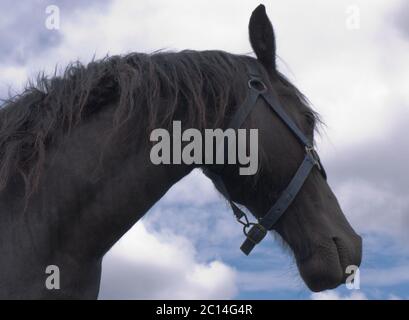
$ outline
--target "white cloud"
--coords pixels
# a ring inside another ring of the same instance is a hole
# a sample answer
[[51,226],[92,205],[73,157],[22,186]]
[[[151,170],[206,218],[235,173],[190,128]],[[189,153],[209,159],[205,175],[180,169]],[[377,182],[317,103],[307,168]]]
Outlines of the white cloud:
[[100,299],[228,299],[233,298],[237,292],[235,271],[230,267],[219,261],[212,261],[208,263],[198,262],[194,248],[187,239],[172,234],[154,233],[149,233],[141,221],[125,235],[115,246],[104,259],[101,284]]
[[409,200],[396,194],[394,190],[381,185],[371,184],[364,180],[358,178],[345,182],[337,187],[338,198],[342,200],[344,211],[348,216],[352,224],[362,232],[369,233],[373,232],[393,237],[397,240],[408,239],[407,234],[408,221]]
[[335,291],[323,291],[325,292],[315,293],[311,294],[311,299],[314,300],[366,300],[368,299],[366,295],[363,292],[359,291],[353,291],[348,295],[343,296],[339,293]]
[[[387,2],[379,0],[369,2],[361,0],[354,1],[360,10],[361,28],[357,30],[348,30],[345,25],[347,17],[346,9],[351,3],[345,0],[334,3],[323,0],[315,1],[316,10],[312,9],[307,2],[295,0],[267,4],[267,9],[276,31],[278,52],[287,64],[279,63],[286,74],[294,73],[294,80],[312,101],[326,122],[328,135],[321,144],[324,155],[333,151],[335,145],[339,148],[355,141],[362,141],[382,134],[383,130],[399,112],[396,101],[409,101],[406,85],[408,76],[401,67],[408,64],[409,57],[403,49],[406,44],[395,30],[396,26],[383,18],[396,8],[396,0]],[[239,4],[233,0],[219,1],[216,8],[212,2],[202,0],[193,2],[180,0],[170,2],[162,0],[150,1],[115,0],[100,10],[95,6],[78,9],[68,13],[61,12],[61,31],[63,42],[57,47],[51,48],[45,54],[32,57],[27,66],[26,74],[33,75],[41,67],[52,73],[56,64],[63,66],[77,58],[85,62],[89,61],[93,56],[102,57],[108,53],[115,54],[138,51],[149,52],[162,48],[179,49],[220,49],[236,53],[251,52],[247,34],[247,26],[250,13],[260,2],[255,0]]]
[[210,204],[220,202],[222,198],[215,188],[213,184],[199,169],[195,169],[187,176],[172,187],[163,198],[161,202],[165,205],[169,205],[176,204],[180,205],[201,206]]
[[[296,0],[267,4],[267,9],[276,31],[278,52],[291,70],[280,64],[285,73],[294,73],[296,82],[316,106],[326,122],[329,139],[323,140],[322,147],[324,153],[332,152],[334,144],[339,147],[350,144],[352,140],[361,141],[382,134],[383,128],[389,125],[387,120],[397,116],[396,101],[409,99],[405,84],[409,81],[407,73],[403,72],[402,65],[407,65],[409,57],[402,49],[405,44],[395,31],[395,26],[383,17],[395,8],[397,1],[370,1],[357,0],[353,3],[360,8],[361,28],[357,30],[349,30],[344,26],[347,16],[346,9],[351,3],[345,0],[334,3],[323,0],[315,1],[316,10],[312,9],[307,2]],[[63,42],[57,47],[51,48],[43,55],[32,57],[27,66],[26,74],[33,75],[40,67],[52,72],[56,63],[61,66],[78,58],[87,63],[93,56],[102,57],[108,54],[121,54],[134,51],[149,52],[162,48],[179,49],[219,49],[237,53],[250,52],[247,27],[250,13],[260,2],[256,0],[248,1],[239,5],[233,0],[219,1],[216,8],[212,2],[202,0],[193,2],[180,0],[170,2],[162,0],[150,1],[114,0],[99,11],[97,6],[78,9],[68,13],[61,12],[61,31]],[[369,117],[370,121],[361,120]]]
[[[324,291],[319,293],[315,293],[311,294],[311,299],[314,300],[368,300],[368,295],[363,292],[358,290],[354,290],[349,294],[343,295],[337,291],[335,290],[327,290],[329,291]],[[395,294],[391,293],[385,296],[385,299],[390,300],[402,300],[403,298]],[[375,296],[380,293],[378,292],[374,292]],[[378,299],[380,298],[382,297],[378,297]]]
[[377,268],[368,268],[361,271],[361,280],[362,286],[369,287],[390,287],[396,285],[401,285],[409,283],[409,265],[401,264],[402,265],[387,268],[383,267]]
[[0,83],[0,98],[7,98],[9,94],[12,96],[16,93],[18,93],[22,90],[24,86],[27,81],[27,68],[20,66],[9,65],[11,66],[0,66],[0,72],[2,76]]
[[272,292],[282,292],[289,291],[300,292],[306,288],[299,276],[295,266],[293,267],[289,267],[282,264],[279,269],[268,271],[264,271],[240,272],[238,275],[238,284],[240,289],[244,292],[257,292],[261,291]]

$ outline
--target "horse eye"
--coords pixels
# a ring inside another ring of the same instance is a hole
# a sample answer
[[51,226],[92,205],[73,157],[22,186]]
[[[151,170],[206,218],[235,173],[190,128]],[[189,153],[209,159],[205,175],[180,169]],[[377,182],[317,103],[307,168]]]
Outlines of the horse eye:
[[307,122],[310,127],[314,127],[315,125],[315,117],[312,113],[308,112],[306,113],[305,114],[305,115]]

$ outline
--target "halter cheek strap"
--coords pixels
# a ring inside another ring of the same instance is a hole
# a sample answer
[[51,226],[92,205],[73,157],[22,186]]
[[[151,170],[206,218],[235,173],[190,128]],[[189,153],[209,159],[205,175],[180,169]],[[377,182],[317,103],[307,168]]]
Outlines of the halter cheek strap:
[[259,97],[262,97],[275,114],[278,116],[304,147],[305,151],[305,155],[303,160],[287,187],[282,192],[277,200],[263,217],[259,219],[257,223],[250,223],[246,214],[233,201],[225,185],[221,175],[223,169],[218,171],[207,169],[205,171],[207,175],[213,182],[216,187],[228,201],[238,222],[243,225],[243,231],[246,237],[241,249],[247,256],[256,245],[262,241],[266,235],[268,230],[271,230],[276,223],[292,203],[315,165],[326,180],[326,174],[318,155],[314,149],[313,145],[288,115],[275,96],[267,87],[263,81],[260,73],[253,65],[250,69],[248,84],[249,92],[244,102],[238,107],[236,112],[229,124],[227,128],[239,129],[242,125],[255,105]]

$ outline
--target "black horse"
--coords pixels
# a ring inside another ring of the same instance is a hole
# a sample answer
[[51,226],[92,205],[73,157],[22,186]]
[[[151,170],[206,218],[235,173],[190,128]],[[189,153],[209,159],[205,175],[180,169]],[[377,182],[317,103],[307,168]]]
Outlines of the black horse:
[[[40,77],[21,94],[5,101],[0,111],[0,298],[75,298],[92,299],[98,296],[102,257],[115,243],[174,184],[199,165],[153,165],[149,157],[152,144],[148,138],[154,128],[170,128],[173,120],[179,120],[185,128],[225,128],[244,100],[248,91],[248,67],[255,64],[262,73],[263,81],[276,95],[290,118],[311,141],[318,118],[299,91],[277,71],[275,61],[275,41],[272,26],[262,5],[253,12],[249,27],[251,43],[257,58],[214,51],[158,52],[150,55],[137,53],[111,57],[84,66],[79,63],[71,64],[62,76]],[[311,290],[318,291],[336,287],[345,281],[347,265],[359,265],[361,261],[361,240],[346,220],[335,197],[323,176],[314,168],[292,203],[273,227],[293,251],[301,276]],[[304,157],[304,149],[284,123],[271,110],[263,99],[258,99],[242,127],[259,129],[260,164],[256,176],[240,176],[233,165],[222,171],[222,178],[232,200],[246,207],[258,218],[262,217],[285,189]],[[51,264],[59,267],[61,281],[58,290],[48,288],[46,270]]]

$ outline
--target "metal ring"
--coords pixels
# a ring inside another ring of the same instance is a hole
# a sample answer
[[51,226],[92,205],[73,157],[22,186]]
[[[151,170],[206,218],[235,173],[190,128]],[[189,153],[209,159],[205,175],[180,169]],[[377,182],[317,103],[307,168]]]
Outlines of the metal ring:
[[[245,213],[242,217],[238,218],[236,218],[237,221],[245,227],[246,227],[250,224],[248,218],[246,214]],[[243,216],[245,221],[242,221],[241,218],[243,218]]]
[[260,79],[256,78],[251,78],[248,82],[248,86],[249,88],[254,90],[260,93],[267,91],[267,87],[264,82]]

